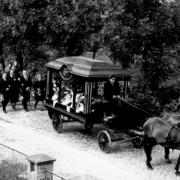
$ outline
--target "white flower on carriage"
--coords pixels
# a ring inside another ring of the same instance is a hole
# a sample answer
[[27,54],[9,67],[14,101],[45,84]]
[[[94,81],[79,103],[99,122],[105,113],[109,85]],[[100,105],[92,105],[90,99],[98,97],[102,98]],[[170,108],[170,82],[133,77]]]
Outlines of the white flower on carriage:
[[84,93],[79,93],[78,95],[77,93],[76,100],[76,111],[77,113],[85,111],[84,110],[84,96],[85,98]]
[[53,102],[53,106],[54,108],[57,102],[58,102],[58,98],[59,96],[58,92],[55,92],[53,96],[52,97]]
[[65,95],[61,102],[62,105],[64,105],[72,107],[73,97],[73,93],[70,89],[69,91],[65,91],[64,93]]
[[78,103],[76,106],[76,111],[77,113],[85,111],[84,110],[84,104],[82,103]]

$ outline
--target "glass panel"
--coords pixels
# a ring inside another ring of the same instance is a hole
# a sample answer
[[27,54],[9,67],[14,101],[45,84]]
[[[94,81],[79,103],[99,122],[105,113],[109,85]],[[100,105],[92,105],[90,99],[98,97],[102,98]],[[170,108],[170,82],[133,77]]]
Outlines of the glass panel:
[[72,107],[73,106],[73,102],[74,88],[73,90],[74,84],[74,78],[70,79],[72,80],[66,81],[62,80],[61,87],[61,94],[60,103],[66,106]]
[[52,71],[52,78],[51,85],[52,91],[51,89],[52,95],[53,105],[55,105],[55,103],[59,101],[60,86],[61,81],[60,77],[58,73],[58,71]]
[[75,101],[75,108],[77,113],[82,112],[84,112],[85,106],[85,80],[83,79],[77,79],[76,86],[77,89]]

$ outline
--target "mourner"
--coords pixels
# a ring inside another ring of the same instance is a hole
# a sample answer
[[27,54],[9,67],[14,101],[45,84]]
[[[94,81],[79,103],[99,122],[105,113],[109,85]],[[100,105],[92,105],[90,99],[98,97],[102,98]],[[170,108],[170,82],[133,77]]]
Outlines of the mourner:
[[17,103],[19,99],[20,87],[20,82],[18,78],[17,74],[15,74],[13,70],[10,70],[10,77],[9,77],[11,85],[10,94],[10,100],[13,110],[17,111],[15,110],[17,110],[16,107],[16,103]]
[[108,77],[108,81],[105,83],[104,88],[104,99],[109,103],[107,103],[105,108],[107,112],[108,117],[110,115],[114,116],[114,113],[116,113],[117,106],[118,104],[118,100],[120,97],[120,88],[118,82],[117,83],[115,75],[111,75]]
[[39,102],[40,101],[42,102],[41,106],[41,110],[43,111],[44,105],[45,88],[45,83],[42,79],[42,76],[39,74],[37,77],[37,81],[34,82],[33,87],[35,91],[35,102],[34,107],[36,110],[37,105]]
[[22,104],[25,111],[28,111],[27,103],[30,99],[30,91],[32,86],[32,82],[30,77],[28,75],[26,70],[23,70],[23,74],[21,78],[21,82],[20,80],[21,84],[22,95],[23,97]]
[[0,80],[0,87],[1,101],[4,114],[5,113],[7,113],[6,108],[7,105],[9,101],[10,93],[10,89],[11,87],[10,82],[7,77],[7,73],[5,72],[4,72],[1,79]]

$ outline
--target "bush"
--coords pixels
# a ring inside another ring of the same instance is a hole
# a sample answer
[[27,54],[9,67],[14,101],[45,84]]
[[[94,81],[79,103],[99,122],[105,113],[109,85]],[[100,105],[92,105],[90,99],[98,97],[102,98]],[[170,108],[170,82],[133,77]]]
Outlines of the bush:
[[170,80],[165,82],[160,85],[157,91],[152,92],[148,86],[148,82],[147,84],[146,81],[141,78],[139,78],[138,81],[137,81],[132,84],[131,83],[131,88],[130,97],[134,99],[137,103],[145,105],[147,107],[153,108],[155,110],[157,109],[161,111],[171,111],[175,112],[179,111],[180,103],[180,98],[179,94],[180,90],[180,87],[177,81],[174,81]]

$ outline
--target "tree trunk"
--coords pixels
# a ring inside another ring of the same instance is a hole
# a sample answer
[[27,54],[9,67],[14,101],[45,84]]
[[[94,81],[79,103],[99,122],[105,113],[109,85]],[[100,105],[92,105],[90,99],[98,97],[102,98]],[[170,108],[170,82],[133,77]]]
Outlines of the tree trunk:
[[1,41],[0,43],[0,63],[2,63],[4,67],[3,57],[2,59],[3,49],[3,45]]
[[24,70],[23,69],[23,59],[22,54],[23,53],[19,52],[17,54],[17,62],[19,63],[20,67],[20,71]]
[[93,59],[95,59],[96,55],[96,51],[93,51]]

